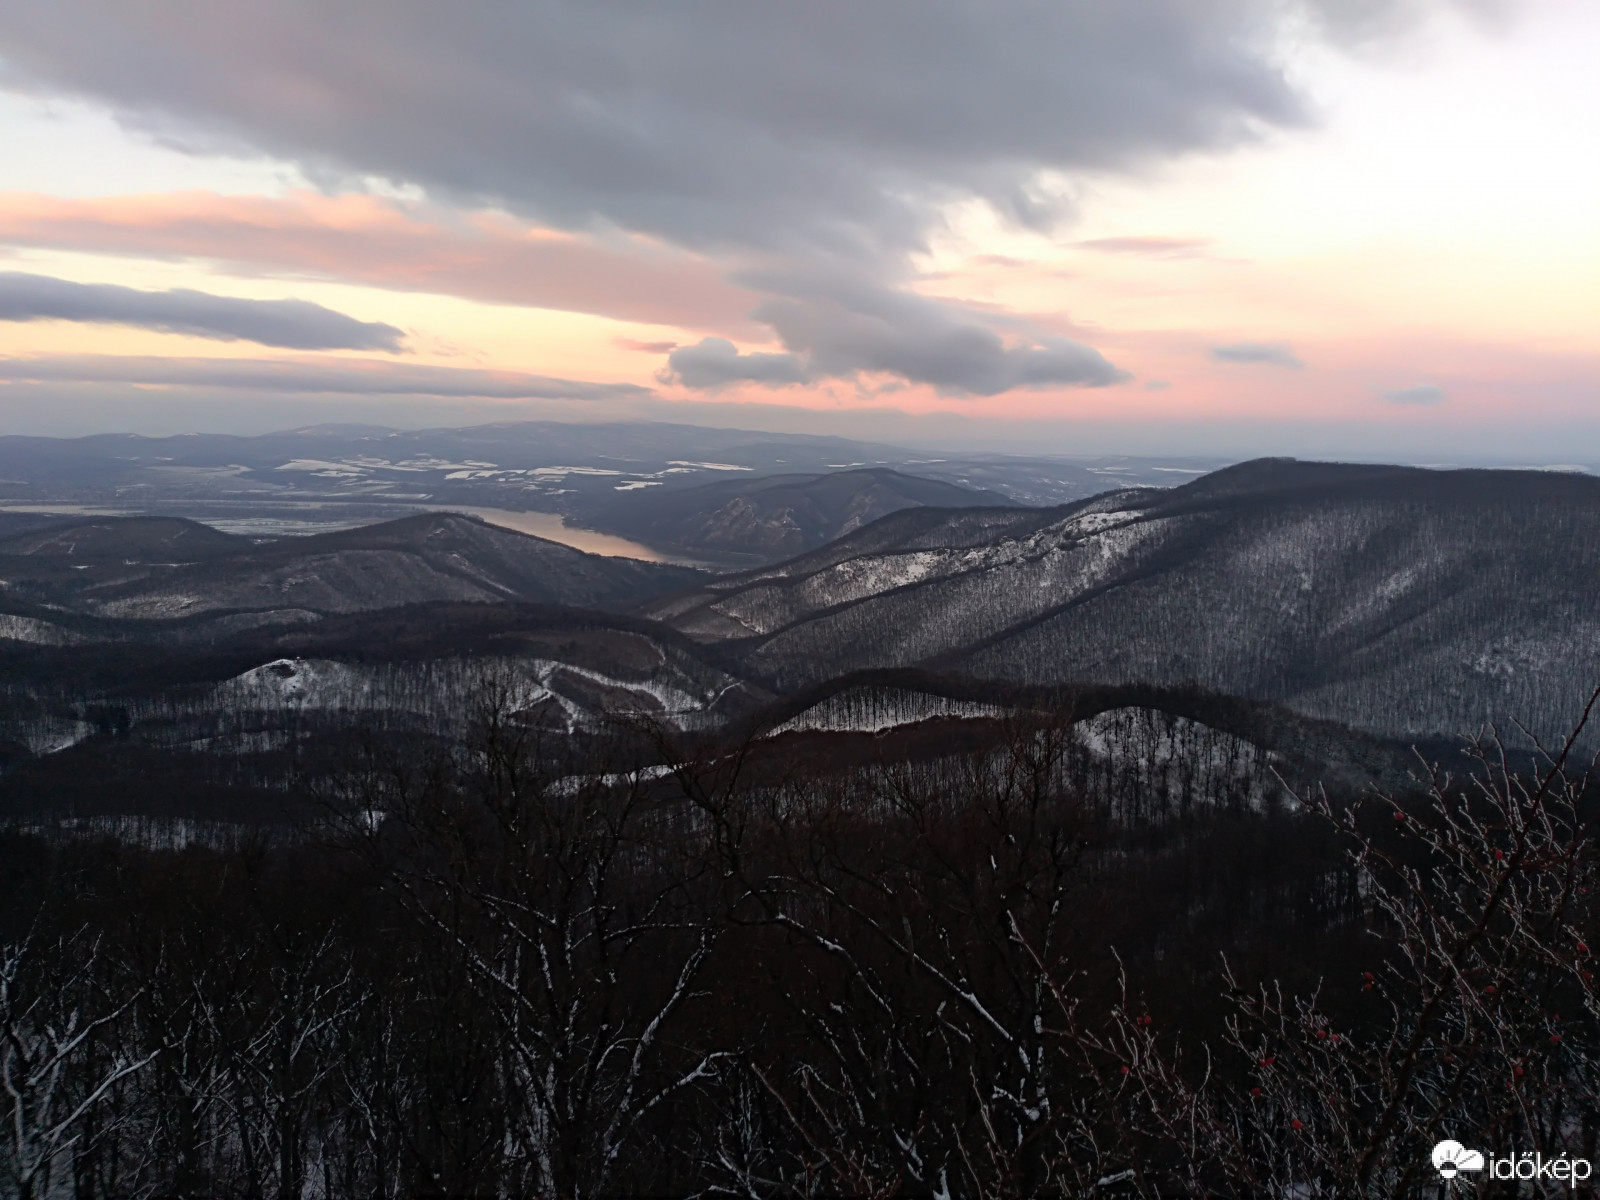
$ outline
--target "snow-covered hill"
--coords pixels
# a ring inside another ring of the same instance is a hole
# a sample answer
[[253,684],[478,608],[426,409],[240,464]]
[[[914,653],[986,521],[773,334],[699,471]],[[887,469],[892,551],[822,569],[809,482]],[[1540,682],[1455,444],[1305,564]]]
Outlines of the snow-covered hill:
[[912,666],[1026,684],[1101,683],[1197,684],[1218,692],[1286,703],[1304,713],[1402,737],[1473,732],[1484,722],[1524,721],[1548,736],[1568,727],[1600,675],[1600,479],[1544,472],[1437,471],[1264,460],[1225,470],[1173,491],[1130,490],[1055,509],[908,510],[776,567],[713,579],[694,591],[652,603],[644,610],[704,643],[725,645],[770,686],[787,691],[860,670]]

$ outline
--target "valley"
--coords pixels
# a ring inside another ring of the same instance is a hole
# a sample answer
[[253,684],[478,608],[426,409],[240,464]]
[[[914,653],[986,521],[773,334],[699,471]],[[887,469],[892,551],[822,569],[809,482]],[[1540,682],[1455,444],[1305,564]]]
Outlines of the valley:
[[[1424,757],[1452,757],[1462,737],[1494,726],[1519,745],[1564,733],[1600,674],[1600,612],[1593,603],[1600,538],[1600,480],[1547,473],[1429,471],[1258,460],[1173,488],[1127,487],[1056,507],[1020,508],[991,493],[975,505],[936,505],[969,492],[884,471],[758,476],[754,492],[719,483],[679,491],[651,512],[655,540],[703,552],[734,501],[771,496],[770,512],[808,511],[817,523],[784,533],[812,541],[847,522],[856,527],[776,564],[725,573],[593,554],[458,514],[422,514],[308,536],[241,536],[182,518],[13,515],[0,554],[0,820],[68,809],[180,808],[186,820],[284,791],[309,761],[335,761],[353,735],[442,745],[468,737],[487,695],[498,696],[518,723],[576,754],[629,726],[648,760],[650,736],[726,748],[761,743],[756,762],[928,756],[996,737],[1016,719],[1173,721],[1290,780],[1401,785]],[[103,789],[134,758],[149,785]],[[1205,775],[1214,753],[1168,751]]]
[[[848,520],[874,517],[926,493],[947,504],[987,504],[986,492],[1026,505],[1054,504],[1133,484],[1167,485],[1224,464],[1218,459],[1038,458],[996,454],[951,455],[852,440],[637,422],[602,424],[522,422],[465,428],[406,431],[369,426],[323,425],[252,437],[99,435],[75,440],[0,436],[0,530],[10,517],[50,515],[177,515],[250,537],[327,532],[426,511],[488,511],[489,519],[584,548],[618,554],[622,547],[592,540],[595,533],[643,538],[656,558],[705,540],[690,527],[699,508],[709,520],[718,506],[677,494],[709,486],[724,505],[747,489],[766,494],[775,476],[805,476],[831,495],[819,511],[813,501],[795,515],[800,541],[772,536],[785,520],[770,494],[759,503],[766,515],[742,533],[726,523],[702,550],[732,566],[774,561],[839,534]],[[872,475],[855,478],[856,487],[816,482],[851,471],[888,472],[896,502],[871,497]],[[659,528],[662,504],[690,526]],[[537,531],[519,523],[518,513],[539,524]]]

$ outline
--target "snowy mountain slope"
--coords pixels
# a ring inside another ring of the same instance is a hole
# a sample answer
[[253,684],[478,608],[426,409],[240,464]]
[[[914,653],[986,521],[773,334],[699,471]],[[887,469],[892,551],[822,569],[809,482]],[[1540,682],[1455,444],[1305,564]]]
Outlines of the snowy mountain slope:
[[1173,491],[1129,490],[1059,509],[900,512],[818,551],[769,569],[719,579],[645,609],[700,641],[727,644],[758,675],[784,691],[863,669],[917,666],[1021,683],[1195,683],[1218,692],[1285,702],[1303,712],[1398,736],[1468,733],[1485,721],[1525,720],[1547,734],[1566,727],[1600,674],[1600,480],[1545,472],[1435,471],[1262,460],[1217,473]]
[[332,615],[313,622],[242,630],[227,638],[188,642],[129,636],[74,646],[0,641],[0,825],[8,804],[30,810],[67,794],[99,806],[155,803],[173,779],[189,779],[192,797],[221,796],[241,783],[279,791],[307,758],[347,765],[353,749],[372,737],[419,748],[469,736],[489,705],[499,705],[503,718],[556,748],[572,739],[613,737],[617,722],[687,733],[736,725],[773,700],[773,696],[721,667],[680,634],[635,619],[567,608],[467,603]]
[[737,683],[732,679],[678,670],[667,664],[643,678],[616,677],[570,662],[530,656],[431,659],[393,663],[353,663],[327,659],[277,658],[220,683],[205,697],[201,712],[226,712],[236,720],[244,714],[318,713],[356,720],[376,718],[390,724],[399,713],[437,730],[463,729],[490,686],[504,696],[511,717],[568,732],[619,718],[644,718],[677,729],[704,728],[718,721],[717,705]]
[[0,639],[44,645],[65,645],[84,640],[82,636],[55,623],[29,616],[0,613]]
[[833,693],[772,727],[770,735],[808,731],[877,733],[921,722],[945,718],[973,719],[1005,717],[1011,710],[1004,705],[949,697],[928,691],[901,687],[875,687],[857,686]]

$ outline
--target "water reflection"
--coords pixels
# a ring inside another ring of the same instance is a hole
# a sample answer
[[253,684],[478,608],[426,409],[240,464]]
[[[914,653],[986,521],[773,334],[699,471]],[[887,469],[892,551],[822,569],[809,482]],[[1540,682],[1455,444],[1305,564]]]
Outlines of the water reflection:
[[621,537],[568,526],[561,515],[550,513],[517,511],[485,507],[451,506],[440,510],[465,513],[479,517],[488,523],[561,543],[592,554],[694,566],[706,565],[694,560],[668,555],[643,544]]

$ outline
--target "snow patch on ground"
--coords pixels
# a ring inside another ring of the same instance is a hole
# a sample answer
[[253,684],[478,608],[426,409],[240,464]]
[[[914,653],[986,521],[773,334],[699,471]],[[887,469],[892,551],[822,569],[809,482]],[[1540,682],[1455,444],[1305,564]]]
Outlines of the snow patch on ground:
[[1084,512],[1052,527],[1065,536],[1086,536],[1131,523],[1144,517],[1146,513],[1142,510],[1125,510],[1112,512],[1092,511]]
[[110,601],[96,606],[100,615],[115,618],[140,619],[151,620],[186,616],[197,610],[207,607],[206,598],[198,595],[158,595],[134,596],[128,599]]
[[1088,754],[1125,779],[1140,796],[1191,801],[1227,795],[1240,796],[1257,808],[1284,790],[1270,771],[1276,756],[1243,739],[1191,719],[1137,706],[1112,709],[1075,723],[1072,737]]
[[251,831],[242,824],[194,820],[189,818],[165,818],[137,815],[106,815],[91,817],[72,817],[15,826],[22,832],[47,838],[77,839],[82,838],[108,838],[149,850],[176,851],[191,845],[200,845],[218,849],[234,845]]
[[317,659],[281,658],[244,672],[214,689],[212,704],[223,711],[291,709],[305,711],[415,711],[451,721],[469,720],[486,686],[497,690],[511,713],[522,713],[553,703],[570,730],[607,717],[642,715],[684,728],[714,721],[708,711],[729,688],[725,685],[699,688],[687,678],[626,680],[555,659],[448,659],[368,667]]
[[671,765],[659,764],[640,768],[636,771],[612,773],[600,775],[577,775],[562,777],[551,784],[547,790],[553,794],[561,796],[575,795],[587,787],[606,787],[633,786],[669,776],[674,772]]
[[37,717],[26,722],[18,731],[19,737],[33,755],[48,755],[68,749],[91,735],[95,731],[92,725],[80,719],[60,717]]
[[0,639],[11,640],[41,645],[62,645],[77,644],[87,640],[81,635],[46,621],[35,618],[0,613]]
[[1544,642],[1513,638],[1501,638],[1487,646],[1467,664],[1472,671],[1480,675],[1508,679],[1517,675],[1534,676],[1551,668],[1564,648],[1555,648]]
[[[1081,513],[1021,537],[1008,537],[991,544],[867,555],[841,561],[785,587],[775,584],[746,587],[709,605],[711,613],[736,624],[741,633],[700,619],[692,622],[693,633],[711,638],[774,633],[828,609],[870,600],[901,587],[924,582],[966,580],[986,590],[978,618],[987,628],[1014,622],[1070,599],[1107,581],[1147,544],[1170,533],[1177,518],[1146,519],[1142,512],[1128,510],[1115,513]],[[917,631],[897,630],[892,635],[904,661],[915,661],[940,647],[915,649],[906,640],[917,641]]]
[[1002,707],[983,703],[957,700],[924,692],[895,688],[852,688],[829,697],[775,727],[770,734],[805,731],[846,732],[876,732],[937,718],[979,718],[1004,716],[1008,710]]
[[294,658],[282,658],[245,672],[223,686],[238,700],[252,707],[363,707],[358,702],[370,689],[370,673],[334,661]]

